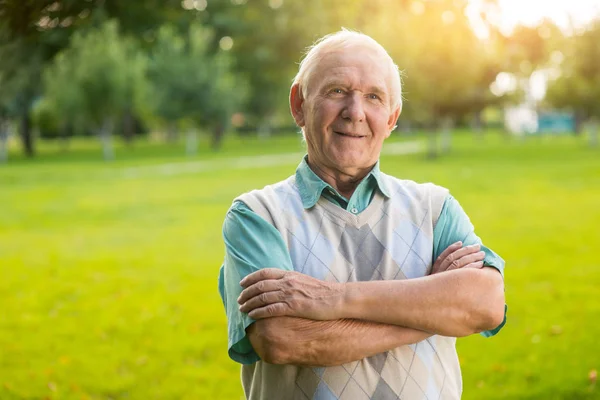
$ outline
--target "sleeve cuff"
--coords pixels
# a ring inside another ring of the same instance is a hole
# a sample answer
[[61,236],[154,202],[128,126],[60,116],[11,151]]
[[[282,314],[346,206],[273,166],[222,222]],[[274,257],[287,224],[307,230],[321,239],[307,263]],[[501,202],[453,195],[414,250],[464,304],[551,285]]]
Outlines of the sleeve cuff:
[[228,353],[229,357],[234,361],[246,365],[255,363],[260,360],[260,358],[253,348],[245,332],[246,328],[256,321],[248,317],[244,318],[243,329],[231,333],[230,337]]

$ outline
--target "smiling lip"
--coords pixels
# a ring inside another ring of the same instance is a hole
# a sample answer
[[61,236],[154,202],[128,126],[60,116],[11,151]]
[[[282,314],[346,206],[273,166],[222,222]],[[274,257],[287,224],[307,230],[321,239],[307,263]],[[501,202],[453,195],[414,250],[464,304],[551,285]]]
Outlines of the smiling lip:
[[352,133],[348,133],[336,131],[333,131],[337,134],[341,136],[345,136],[346,137],[359,139],[365,137],[365,135],[363,135]]

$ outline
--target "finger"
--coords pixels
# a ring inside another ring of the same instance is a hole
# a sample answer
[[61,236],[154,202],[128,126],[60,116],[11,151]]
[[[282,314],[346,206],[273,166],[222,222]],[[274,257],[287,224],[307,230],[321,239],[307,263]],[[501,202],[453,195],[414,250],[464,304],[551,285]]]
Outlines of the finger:
[[238,304],[243,304],[251,298],[261,294],[261,293],[274,291],[281,289],[279,284],[280,280],[276,279],[269,279],[260,281],[250,286],[243,290],[237,300]]
[[467,265],[476,262],[482,261],[485,257],[485,253],[482,251],[479,252],[465,255],[451,263],[447,270],[452,270],[462,268]]
[[441,266],[441,270],[447,270],[453,262],[468,254],[476,252],[480,249],[480,244],[474,244],[460,248],[460,249],[453,252],[446,257],[443,261]]
[[258,295],[253,297],[244,303],[238,309],[243,312],[248,313],[254,309],[270,305],[271,304],[281,302],[283,299],[283,293],[279,291],[270,292],[262,293]]
[[461,248],[462,247],[462,243],[463,242],[459,241],[454,243],[449,246],[440,254],[436,260],[436,262],[441,261],[442,261],[446,258],[453,252]]
[[285,303],[275,303],[267,306],[258,308],[253,310],[248,314],[250,318],[255,319],[255,320],[260,319],[279,316],[285,316],[288,309]]
[[288,271],[281,270],[276,268],[266,268],[259,270],[252,273],[243,278],[240,282],[240,285],[245,288],[259,281],[267,279],[278,279],[284,276]]
[[476,262],[475,262],[468,264],[461,268],[468,268],[481,269],[484,265],[483,261],[478,261]]

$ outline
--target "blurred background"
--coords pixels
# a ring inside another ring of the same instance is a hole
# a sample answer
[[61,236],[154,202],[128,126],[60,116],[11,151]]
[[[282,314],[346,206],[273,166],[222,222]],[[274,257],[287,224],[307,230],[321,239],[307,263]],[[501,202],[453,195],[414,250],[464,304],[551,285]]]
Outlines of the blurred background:
[[494,339],[472,337],[458,340],[465,399],[600,399],[596,373],[600,367],[600,232],[600,2],[596,0],[180,0],[0,0],[0,399],[241,399],[239,366],[227,358],[227,323],[217,289],[218,271],[223,259],[221,224],[233,197],[292,175],[305,150],[288,110],[288,91],[304,51],[315,39],[344,27],[369,34],[386,48],[403,73],[404,108],[396,130],[383,147],[382,170],[400,178],[434,182],[449,188],[468,213],[480,237],[506,260],[507,325]]

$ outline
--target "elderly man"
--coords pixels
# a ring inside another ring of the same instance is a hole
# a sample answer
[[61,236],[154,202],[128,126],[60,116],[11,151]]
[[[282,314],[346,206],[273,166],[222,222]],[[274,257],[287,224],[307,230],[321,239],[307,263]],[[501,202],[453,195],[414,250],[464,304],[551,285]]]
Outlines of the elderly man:
[[325,37],[312,47],[301,64],[290,93],[290,110],[306,141],[307,153],[293,176],[282,182],[239,196],[228,211],[223,229],[226,251],[224,264],[220,271],[219,288],[228,316],[229,356],[242,364],[242,382],[247,399],[459,399],[463,388],[455,344],[456,338],[480,332],[486,336],[494,335],[505,322],[503,260],[480,242],[459,203],[442,187],[398,179],[380,172],[378,160],[384,140],[390,136],[401,110],[401,84],[398,69],[383,47],[366,35],[346,30]]

